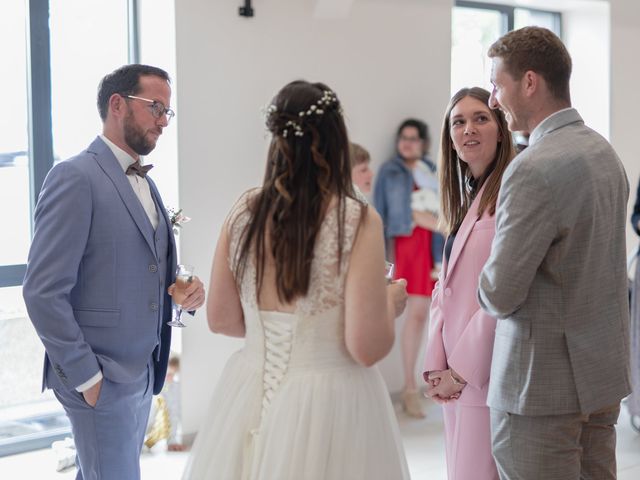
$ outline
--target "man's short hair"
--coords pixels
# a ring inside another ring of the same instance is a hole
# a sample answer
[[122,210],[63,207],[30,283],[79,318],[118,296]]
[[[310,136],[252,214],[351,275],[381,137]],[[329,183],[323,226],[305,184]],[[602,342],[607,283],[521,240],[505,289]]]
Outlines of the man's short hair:
[[488,56],[492,58],[497,57],[501,58],[508,73],[516,80],[520,80],[527,71],[532,71],[542,76],[546,82],[551,93],[554,97],[561,100],[570,101],[570,91],[569,84],[572,67],[571,58],[565,46],[557,35],[545,28],[539,27],[526,27],[507,33],[492,44],[488,51]]
[[136,95],[140,90],[139,80],[141,76],[156,76],[170,82],[169,74],[160,68],[147,65],[137,64],[129,64],[121,67],[111,73],[107,74],[101,81],[98,88],[97,105],[100,116],[103,121],[107,119],[108,105],[109,100],[113,94],[119,94],[123,96],[130,95]]

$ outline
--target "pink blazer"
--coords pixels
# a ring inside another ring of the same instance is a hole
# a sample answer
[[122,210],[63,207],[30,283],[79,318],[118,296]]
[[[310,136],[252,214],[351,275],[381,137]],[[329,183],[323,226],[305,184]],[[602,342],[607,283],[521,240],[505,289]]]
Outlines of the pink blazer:
[[489,256],[495,231],[495,218],[484,211],[482,218],[477,218],[478,206],[484,187],[476,197],[462,223],[454,241],[449,261],[444,260],[439,279],[433,291],[430,313],[430,329],[423,372],[426,381],[429,371],[452,368],[469,383],[463,390],[458,401],[465,405],[486,406],[486,401],[494,340],[496,320],[483,311],[477,300],[477,292],[480,273]]

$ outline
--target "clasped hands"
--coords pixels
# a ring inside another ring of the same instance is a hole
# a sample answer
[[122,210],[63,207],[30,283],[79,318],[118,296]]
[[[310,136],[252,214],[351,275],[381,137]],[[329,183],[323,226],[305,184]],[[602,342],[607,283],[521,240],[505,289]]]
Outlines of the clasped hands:
[[[442,370],[430,371],[428,375],[428,385],[425,394],[426,397],[433,399],[436,403],[443,404],[459,398],[462,391],[467,384],[456,372],[451,369]],[[456,379],[459,383],[454,382],[454,376]]]

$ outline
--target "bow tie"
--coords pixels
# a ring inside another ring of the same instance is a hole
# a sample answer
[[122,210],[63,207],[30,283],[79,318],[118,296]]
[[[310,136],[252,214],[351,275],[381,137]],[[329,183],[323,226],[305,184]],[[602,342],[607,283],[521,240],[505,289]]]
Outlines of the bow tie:
[[126,175],[136,174],[137,175],[144,178],[147,174],[147,173],[153,166],[152,164],[146,165],[141,165],[140,161],[138,160],[132,164],[128,167],[126,171]]

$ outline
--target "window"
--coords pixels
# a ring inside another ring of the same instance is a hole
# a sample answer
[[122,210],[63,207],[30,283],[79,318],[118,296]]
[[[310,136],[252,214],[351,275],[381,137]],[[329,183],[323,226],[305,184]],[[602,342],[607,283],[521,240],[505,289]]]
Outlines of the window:
[[452,33],[451,92],[452,94],[465,87],[480,86],[490,90],[490,83],[491,63],[486,54],[490,45],[503,34],[506,25],[503,13],[496,10],[482,9],[467,7],[456,7],[453,9],[452,20],[453,25]]
[[0,90],[9,93],[3,97],[3,114],[0,118],[0,204],[4,210],[0,254],[0,287],[20,284],[26,262],[31,231],[30,216],[28,141],[27,55],[25,42],[26,32],[26,17],[25,2],[21,0],[8,0],[0,4],[0,45],[2,45],[2,70],[13,74],[0,76]]
[[561,36],[561,18],[559,13],[539,10],[520,8],[514,8],[514,29],[518,29],[527,26],[537,26],[546,28]]
[[100,120],[96,107],[97,87],[100,80],[107,73],[128,62],[128,41],[127,0],[119,0],[106,2],[102,0],[50,0],[51,81],[53,149],[55,160],[67,159],[85,149],[102,129]]
[[491,62],[487,55],[488,49],[493,42],[509,31],[531,25],[541,26],[549,29],[561,36],[561,17],[559,13],[532,9],[458,0],[452,11],[452,52],[451,75],[451,94],[464,87],[479,86],[491,90],[490,78]]
[[[0,77],[0,88],[7,93],[3,99],[5,112],[0,119],[0,128],[3,133],[0,139],[0,201],[5,213],[0,241],[0,370],[0,447],[0,455],[23,450],[25,444],[37,445],[42,439],[40,432],[46,428],[52,418],[56,423],[61,415],[44,413],[41,406],[51,404],[52,394],[40,395],[40,373],[43,351],[42,344],[28,321],[20,287],[24,275],[31,234],[31,215],[35,201],[34,182],[42,178],[51,163],[46,160],[46,150],[41,148],[47,140],[39,136],[43,125],[47,123],[47,103],[40,100],[49,93],[33,86],[42,81],[46,83],[48,77],[41,75],[39,62],[48,55],[48,44],[41,45],[37,27],[45,20],[46,2],[26,2],[22,0],[7,0],[0,5],[0,41],[3,46],[3,70],[12,74]],[[25,414],[25,406],[32,406],[37,401],[38,405]],[[36,55],[30,55],[29,46],[39,51]]]

